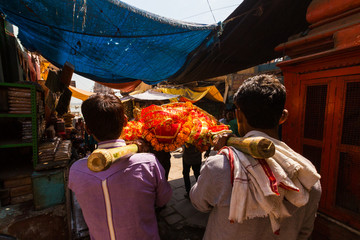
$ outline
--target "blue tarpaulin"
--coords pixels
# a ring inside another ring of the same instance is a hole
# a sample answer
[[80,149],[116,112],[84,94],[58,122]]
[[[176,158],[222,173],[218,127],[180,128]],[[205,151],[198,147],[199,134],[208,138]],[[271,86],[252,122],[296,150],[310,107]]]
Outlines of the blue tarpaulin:
[[284,52],[275,52],[274,49],[277,45],[287,41],[290,36],[300,33],[304,37],[307,32],[306,11],[311,0],[244,0],[227,19],[217,25],[205,25],[188,23],[167,19],[130,6],[117,0],[0,0],[0,8],[7,16],[7,20],[18,26],[20,30],[19,36],[22,43],[29,50],[38,52],[54,64],[60,67],[67,61],[74,65],[76,73],[94,80],[108,84],[129,82],[138,79],[152,85],[167,79],[167,83],[180,84],[194,81],[198,81],[231,73],[266,62],[273,59],[284,56]]
[[74,65],[76,73],[100,82],[113,83],[127,82],[139,79],[148,84],[155,84],[169,78],[183,67],[189,55],[202,44],[209,44],[214,41],[217,25],[210,25],[192,24],[168,19],[146,12],[116,0],[4,0],[0,0],[0,9],[6,14],[7,20],[19,27],[19,38],[23,46],[29,50],[38,52],[56,66],[61,67],[67,61]]

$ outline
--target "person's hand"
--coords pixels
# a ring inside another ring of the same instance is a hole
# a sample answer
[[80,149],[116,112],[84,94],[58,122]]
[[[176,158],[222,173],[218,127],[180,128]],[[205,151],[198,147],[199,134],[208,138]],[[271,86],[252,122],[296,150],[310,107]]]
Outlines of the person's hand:
[[214,148],[212,148],[216,151],[220,150],[222,148],[227,145],[227,140],[231,137],[235,137],[236,135],[228,133],[221,133],[223,134],[218,134],[213,137],[213,144]]
[[136,139],[138,140],[131,141],[127,141],[127,144],[136,144],[138,147],[138,153],[145,152],[150,152],[150,144],[144,140],[142,139]]

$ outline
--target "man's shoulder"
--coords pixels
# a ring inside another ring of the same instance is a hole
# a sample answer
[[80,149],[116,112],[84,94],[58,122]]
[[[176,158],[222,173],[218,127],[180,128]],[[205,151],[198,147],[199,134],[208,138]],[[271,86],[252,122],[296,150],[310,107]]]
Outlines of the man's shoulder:
[[322,193],[322,189],[320,180],[318,180],[311,189],[310,192],[311,195],[319,201]]
[[206,162],[209,162],[207,161],[212,162],[222,161],[226,160],[226,159],[225,155],[217,153],[218,154],[213,155],[208,157]]
[[223,169],[228,167],[229,166],[229,162],[225,155],[221,154],[216,154],[216,155],[208,157],[205,162],[204,165],[211,169]]
[[154,163],[156,162],[156,158],[154,154],[152,153],[138,153],[131,155],[129,159],[131,162],[142,163]]
[[86,168],[87,168],[87,157],[80,159],[76,161],[71,165],[70,170],[80,170]]
[[69,172],[69,175],[74,176],[76,175],[81,176],[85,175],[88,176],[92,175],[92,176],[96,175],[96,172],[91,171],[88,167],[87,162],[87,157],[80,159],[75,161],[75,162],[71,164]]
[[77,189],[77,186],[80,186],[85,179],[89,180],[91,175],[92,176],[93,176],[93,172],[90,171],[87,166],[87,158],[83,158],[78,160],[71,164],[69,174],[69,181],[68,179],[69,184],[69,188],[73,190]]

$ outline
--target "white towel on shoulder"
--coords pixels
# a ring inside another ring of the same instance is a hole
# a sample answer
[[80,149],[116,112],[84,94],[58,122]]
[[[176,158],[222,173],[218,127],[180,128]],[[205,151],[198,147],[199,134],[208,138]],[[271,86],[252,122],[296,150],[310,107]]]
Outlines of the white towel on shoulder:
[[273,141],[276,149],[275,154],[272,158],[266,159],[255,159],[250,156],[239,151],[232,147],[224,147],[220,152],[227,156],[233,171],[233,185],[230,205],[229,220],[232,222],[242,222],[247,219],[269,216],[274,234],[278,234],[281,220],[286,217],[290,216],[283,202],[284,197],[295,206],[299,207],[305,205],[308,201],[310,188],[321,178],[310,161],[295,152],[284,143],[276,139],[271,138],[267,135],[258,131],[251,131],[244,137],[251,137],[260,136],[265,137]]

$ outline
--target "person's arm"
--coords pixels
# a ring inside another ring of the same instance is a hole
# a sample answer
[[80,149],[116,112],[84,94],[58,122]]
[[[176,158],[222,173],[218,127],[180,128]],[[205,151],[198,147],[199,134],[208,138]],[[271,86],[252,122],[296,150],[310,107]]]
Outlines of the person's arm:
[[208,150],[207,149],[204,155],[205,158],[208,158],[210,154],[211,150],[211,147],[209,147]]
[[216,155],[208,158],[207,160],[201,169],[200,175],[197,182],[191,189],[190,194],[190,198],[193,205],[197,210],[204,212],[208,212],[215,206],[228,205],[229,195],[231,192],[230,167],[225,162],[227,159],[222,155]]
[[318,181],[313,187],[310,193],[311,195],[309,202],[308,201],[309,206],[306,210],[306,214],[304,219],[300,230],[298,235],[297,240],[307,240],[311,236],[314,226],[314,224],[321,195],[321,188],[320,181]]
[[136,144],[138,147],[138,153],[146,153],[150,152],[150,145],[151,147],[150,143],[149,143],[142,139],[139,139],[131,141],[126,141],[126,143],[127,145],[132,144]]
[[212,140],[213,149],[214,151],[218,151],[223,147],[227,145],[227,142],[230,137],[236,137],[236,135],[231,133],[222,133],[214,136]]

